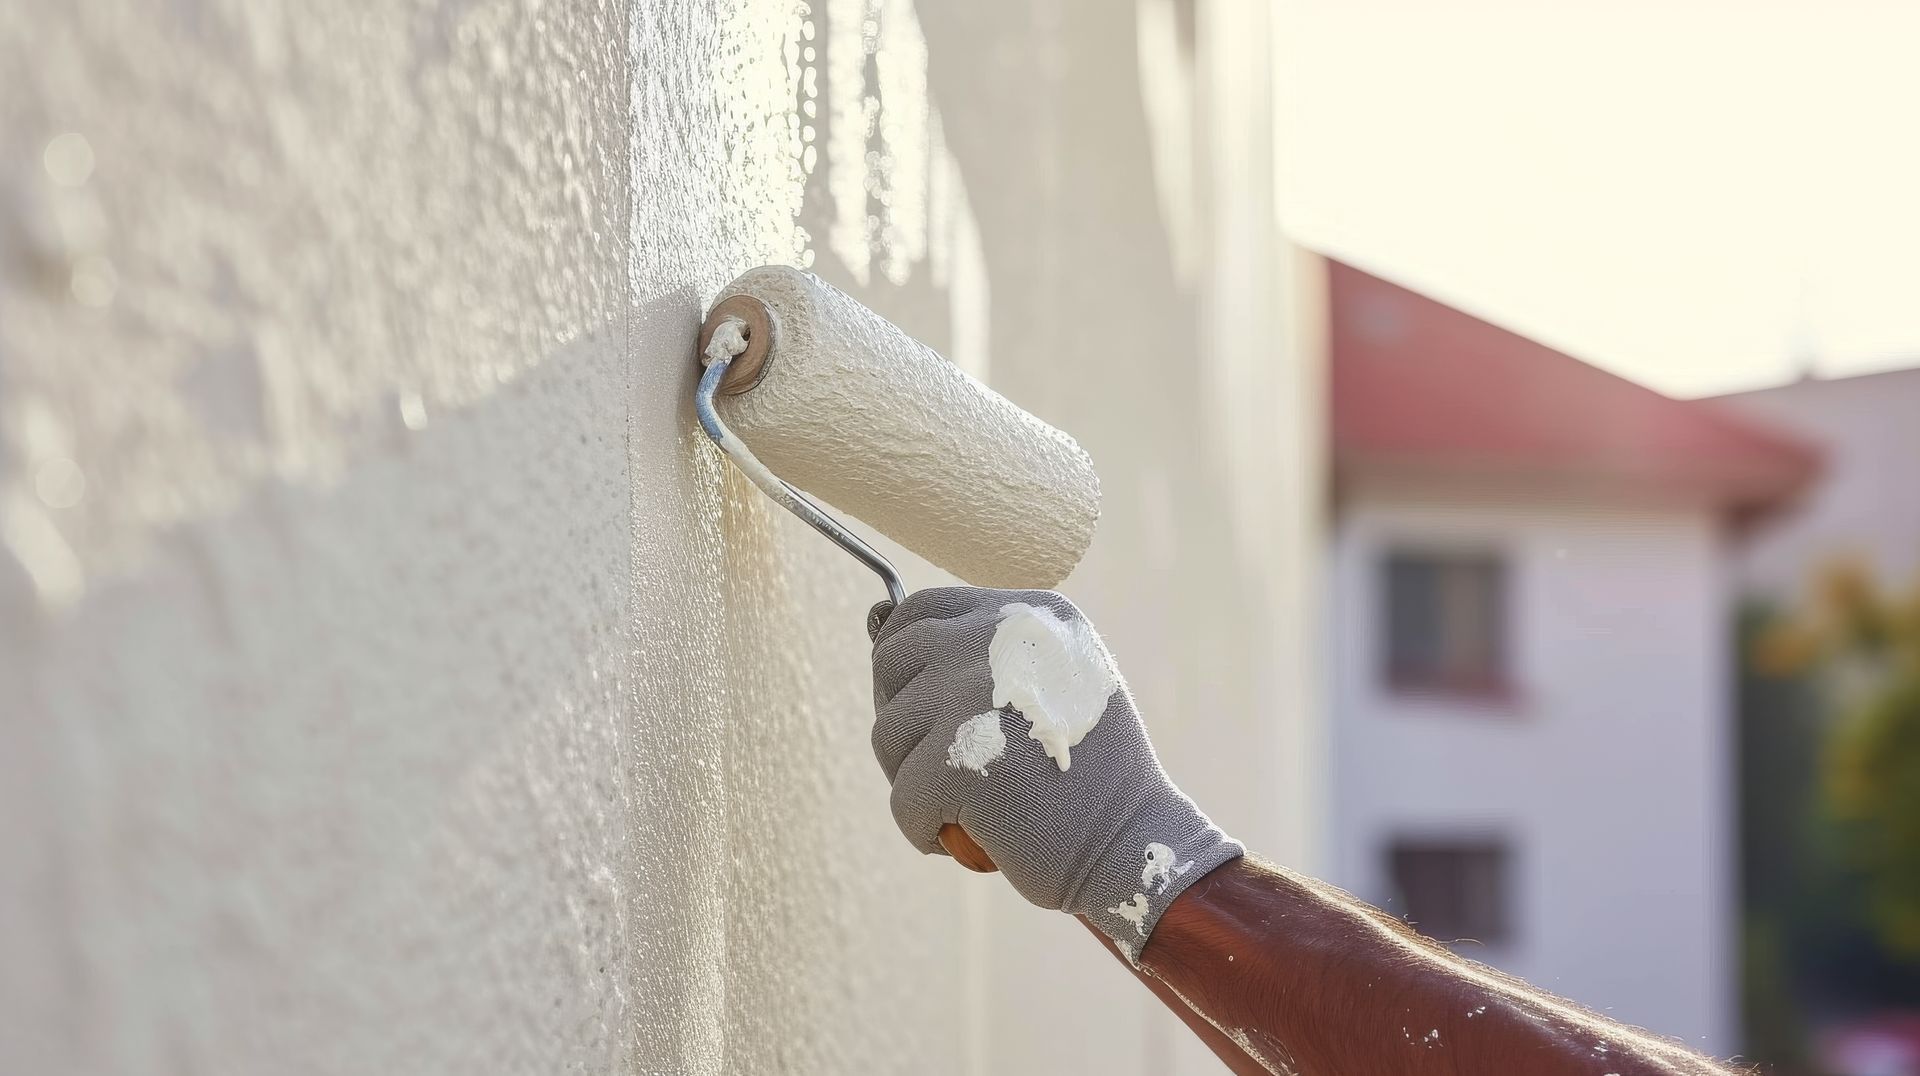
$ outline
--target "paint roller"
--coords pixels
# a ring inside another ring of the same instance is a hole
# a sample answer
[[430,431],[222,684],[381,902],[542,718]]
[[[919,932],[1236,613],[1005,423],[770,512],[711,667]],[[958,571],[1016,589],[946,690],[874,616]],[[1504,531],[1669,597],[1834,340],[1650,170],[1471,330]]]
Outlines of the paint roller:
[[1071,437],[1025,412],[855,300],[806,272],[769,265],[748,271],[722,291],[699,332],[698,349],[705,368],[696,393],[696,411],[703,430],[758,488],[875,571],[889,595],[869,616],[870,634],[907,590],[887,560],[825,510],[821,502],[857,517],[929,561],[973,585],[1000,588],[1051,588],[1075,567],[1091,540],[1099,513],[1099,485],[1090,458]]

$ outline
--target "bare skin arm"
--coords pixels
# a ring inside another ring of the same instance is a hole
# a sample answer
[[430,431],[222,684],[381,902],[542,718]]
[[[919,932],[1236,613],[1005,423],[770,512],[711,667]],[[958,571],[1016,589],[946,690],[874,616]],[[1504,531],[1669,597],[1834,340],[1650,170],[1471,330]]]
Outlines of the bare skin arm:
[[[1244,856],[1209,873],[1173,902],[1144,948],[1134,972],[1238,1074],[1291,1073],[1303,1076],[1451,1076],[1486,1073],[1524,1073],[1535,1076],[1725,1076],[1736,1070],[1640,1030],[1610,1021],[1459,956],[1414,934],[1404,924],[1328,886]],[[992,861],[955,825],[940,834],[955,859],[975,870],[992,870]]]

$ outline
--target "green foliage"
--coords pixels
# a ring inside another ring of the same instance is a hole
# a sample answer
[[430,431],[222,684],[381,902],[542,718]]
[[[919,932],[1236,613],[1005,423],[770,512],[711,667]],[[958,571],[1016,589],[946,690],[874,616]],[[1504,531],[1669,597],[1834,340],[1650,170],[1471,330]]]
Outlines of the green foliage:
[[1790,616],[1757,606],[1742,609],[1738,706],[1742,890],[1744,907],[1743,1002],[1749,1059],[1768,1063],[1778,1074],[1809,1073],[1811,1024],[1920,1005],[1920,962],[1911,943],[1920,894],[1920,676],[1920,588],[1905,600],[1886,595],[1864,572],[1844,564],[1825,573],[1815,602]]
[[1920,961],[1920,585],[1905,594],[1890,593],[1857,563],[1839,563],[1822,574],[1814,609],[1763,634],[1752,652],[1754,666],[1776,676],[1812,672],[1829,694],[1836,719],[1821,753],[1821,787],[1832,830],[1847,866],[1859,876],[1869,921],[1888,954],[1905,961]]
[[1841,825],[1848,851],[1865,876],[1871,917],[1881,938],[1892,952],[1908,958],[1920,958],[1920,662],[1909,661],[1889,670],[1887,682],[1859,703],[1831,742],[1827,760],[1826,786],[1829,803]]

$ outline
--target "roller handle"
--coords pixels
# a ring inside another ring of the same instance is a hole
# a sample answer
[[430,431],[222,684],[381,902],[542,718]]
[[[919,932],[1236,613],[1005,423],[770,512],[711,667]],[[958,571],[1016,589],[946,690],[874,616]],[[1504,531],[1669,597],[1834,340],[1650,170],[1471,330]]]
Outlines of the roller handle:
[[945,823],[936,835],[942,846],[955,860],[968,869],[980,873],[997,872],[997,866],[985,850],[980,847],[957,823]]
[[[771,472],[727,426],[715,408],[715,396],[743,393],[759,383],[771,358],[778,327],[767,308],[752,297],[734,296],[718,304],[699,334],[699,353],[704,367],[694,397],[695,414],[704,432],[750,481],[771,498],[874,571],[886,587],[890,604],[896,605],[907,597],[904,582],[888,560],[802,491]],[[720,326],[735,318],[743,323],[742,349],[726,355],[707,355],[707,349]],[[877,632],[877,621],[869,621],[869,633]]]
[[[745,321],[746,349],[729,363],[717,387],[716,395],[736,395],[753,389],[765,375],[775,336],[771,313],[761,301],[748,295],[734,295],[722,300],[709,313],[698,334],[697,353],[704,353],[715,330],[730,317]],[[967,869],[981,873],[995,872],[998,868],[990,856],[957,824],[947,823],[938,832],[938,839],[949,855]],[[891,599],[876,604],[869,612],[867,627],[870,638],[877,636],[880,626],[897,602]]]

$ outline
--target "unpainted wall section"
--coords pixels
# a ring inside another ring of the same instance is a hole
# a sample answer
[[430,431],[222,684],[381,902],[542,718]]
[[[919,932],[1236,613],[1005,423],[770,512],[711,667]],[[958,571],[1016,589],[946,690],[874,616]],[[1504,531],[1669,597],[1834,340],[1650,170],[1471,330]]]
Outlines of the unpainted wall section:
[[1282,857],[1303,849],[1312,795],[1304,605],[1315,397],[1285,342],[1288,267],[1271,229],[1262,21],[1256,5],[910,4],[897,0],[776,4],[452,2],[346,8],[186,0],[168,4],[17,5],[0,14],[0,197],[0,830],[10,867],[0,882],[0,1068],[68,1072],[528,1072],[1179,1071],[1212,1065],[1077,928],[1022,905],[1000,884],[912,854],[894,831],[870,751],[864,615],[872,580],[796,522],[779,516],[700,442],[689,413],[692,332],[705,303],[736,272],[763,261],[808,264],[1087,444],[1107,486],[1107,517],[1088,563],[1066,587],[1105,628],[1173,770],[1230,829]]

